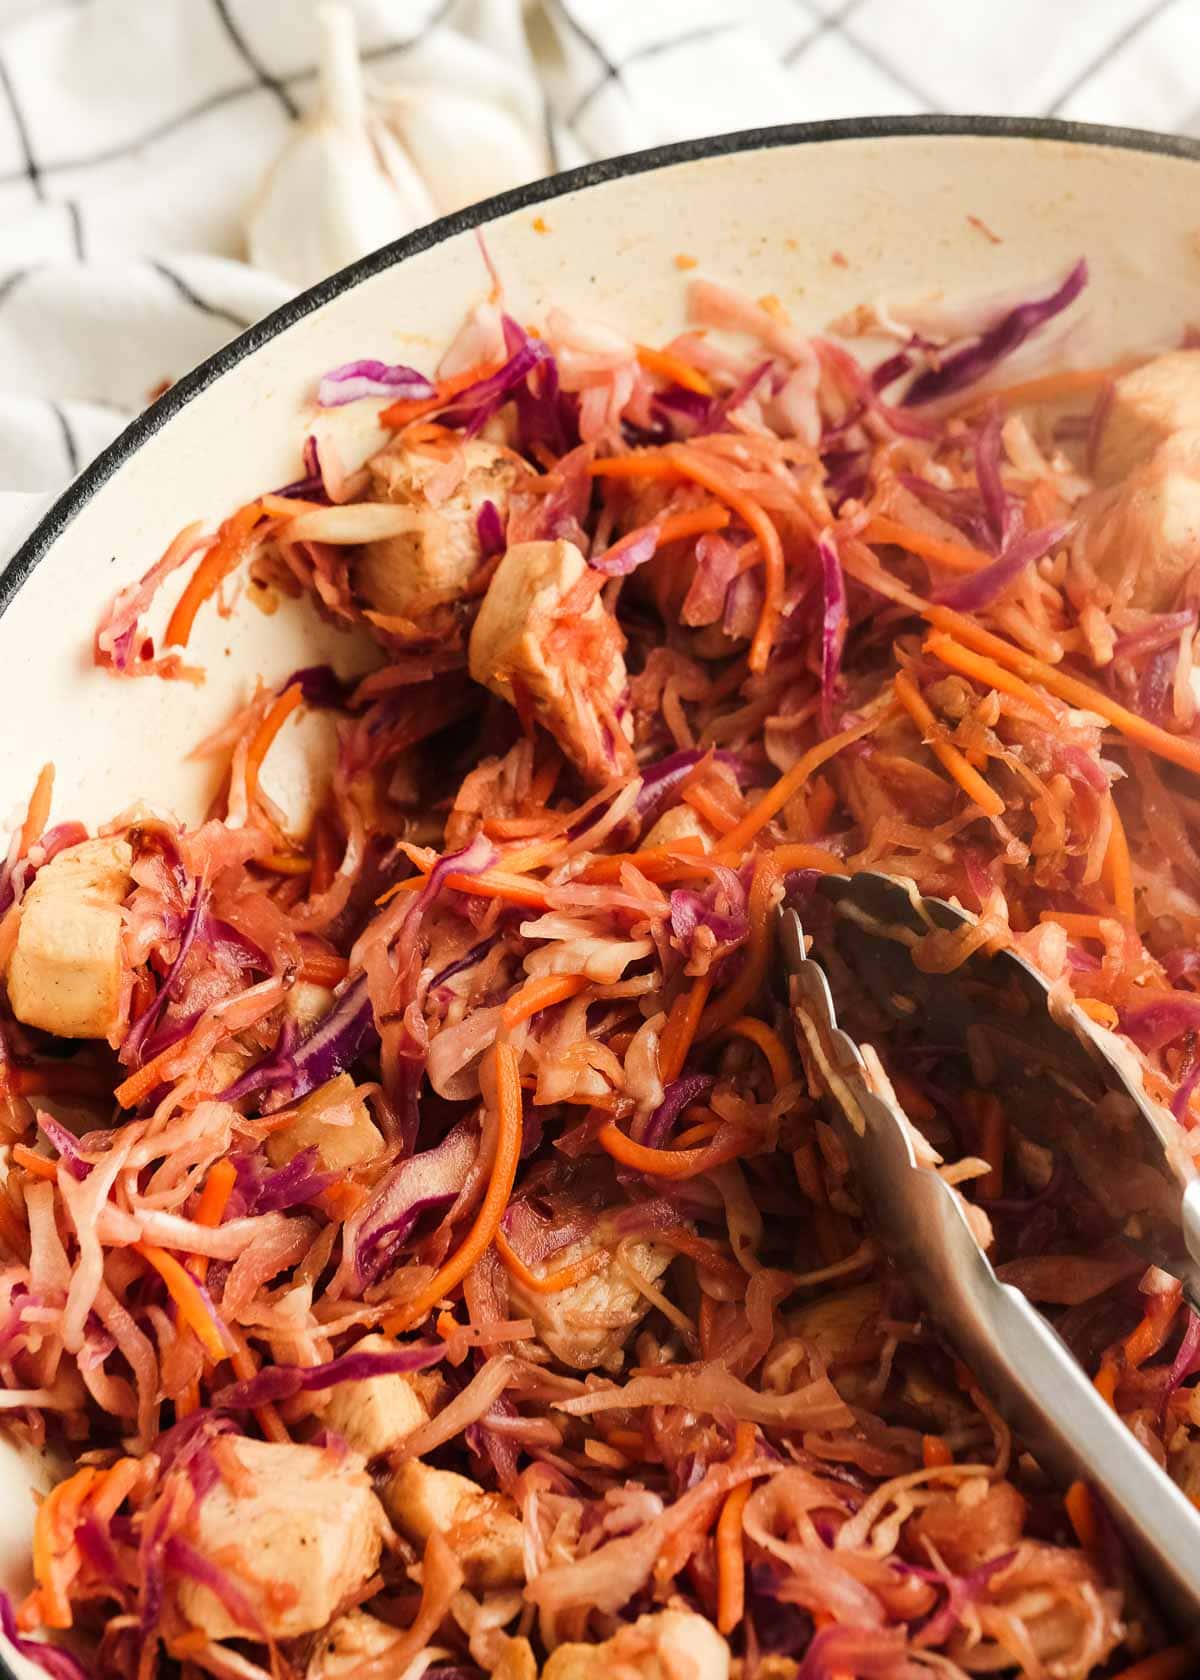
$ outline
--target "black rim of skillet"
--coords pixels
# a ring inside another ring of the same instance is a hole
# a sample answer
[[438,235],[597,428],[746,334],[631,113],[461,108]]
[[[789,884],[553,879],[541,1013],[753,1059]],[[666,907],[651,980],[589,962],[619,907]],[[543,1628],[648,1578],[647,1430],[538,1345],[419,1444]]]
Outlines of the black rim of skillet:
[[[1200,141],[1138,129],[1051,119],[932,115],[905,117],[851,118],[752,129],[669,144],[592,163],[518,187],[436,221],[372,253],[283,304],[197,366],[126,427],[72,482],[44,515],[0,577],[0,616],[75,516],[133,454],[191,400],[265,344],[305,316],[364,281],[459,234],[583,188],[706,158],[823,142],[900,137],[972,137],[1026,139],[1139,151],[1200,162]],[[0,1652],[0,1680],[17,1680],[5,1657]]]

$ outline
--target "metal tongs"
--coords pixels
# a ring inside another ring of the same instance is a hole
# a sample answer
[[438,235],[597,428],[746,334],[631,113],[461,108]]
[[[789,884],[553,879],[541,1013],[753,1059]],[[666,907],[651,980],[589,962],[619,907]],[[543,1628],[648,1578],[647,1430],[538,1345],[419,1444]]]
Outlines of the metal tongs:
[[[794,910],[783,910],[780,925],[794,1017],[802,1047],[823,1088],[873,1232],[940,1330],[1044,1471],[1065,1486],[1080,1479],[1098,1495],[1166,1613],[1186,1636],[1200,1637],[1200,1512],[1156,1464],[1097,1391],[1058,1334],[1021,1292],[1000,1280],[969,1226],[960,1197],[937,1172],[917,1162],[910,1123],[892,1094],[881,1094],[857,1043],[838,1025],[830,984]],[[1064,1152],[1123,1240],[1181,1280],[1191,1305],[1200,1303],[1200,1190],[1193,1165],[1176,1148],[1174,1122],[1144,1093],[1134,1059],[1075,1006],[1052,1009],[1047,981],[1015,952],[977,953],[949,975],[923,973],[909,956],[916,939],[938,928],[955,929],[977,920],[957,906],[918,895],[910,883],[866,873],[822,879],[817,888],[833,907],[830,957],[890,1020],[907,1024],[929,1045],[985,1063],[994,1088],[1016,1102],[1024,1135]],[[1074,1106],[1086,1109],[1089,1125],[1049,1114]],[[1073,1101],[1047,1104],[1048,1081]]]

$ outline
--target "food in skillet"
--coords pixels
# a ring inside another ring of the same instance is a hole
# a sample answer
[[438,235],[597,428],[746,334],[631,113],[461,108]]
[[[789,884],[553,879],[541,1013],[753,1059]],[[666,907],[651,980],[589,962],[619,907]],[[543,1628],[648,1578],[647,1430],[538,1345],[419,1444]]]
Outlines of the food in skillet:
[[[0,1202],[0,1393],[12,1431],[75,1462],[36,1512],[32,1590],[5,1625],[55,1675],[78,1675],[77,1659],[30,1636],[74,1629],[97,1675],[698,1680],[1015,1673],[1068,1680],[1138,1667],[1139,1680],[1185,1673],[1086,1488],[1060,1499],[935,1336],[862,1228],[853,1184],[796,1056],[772,959],[773,909],[824,872],[866,867],[900,874],[979,913],[970,933],[930,935],[915,960],[949,971],[978,943],[1011,942],[1132,1046],[1189,1141],[1200,1069],[1200,741],[1194,733],[1200,491],[1200,350],[1175,348],[1115,367],[1058,373],[1087,273],[1083,263],[1029,300],[861,309],[830,337],[806,337],[777,304],[694,283],[690,328],[659,350],[553,312],[535,336],[489,301],[470,320],[434,377],[366,361],[327,374],[302,479],[233,513],[213,536],[190,526],[98,628],[95,657],[119,676],[188,680],[191,627],[247,569],[260,595],[309,594],[328,618],[376,639],[379,667],[352,685],[320,667],[253,696],[214,742],[229,768],[217,809],[192,829],[145,805],[93,835],[50,816],[51,773],[40,780],[3,871],[3,1118],[11,1156]],[[1007,1275],[1043,1306],[1151,1455],[1200,1497],[1200,1328],[1172,1279],[1130,1258],[1070,1165],[1032,1141],[985,1073],[858,1022]],[[337,760],[325,802],[302,834],[269,794],[271,750],[303,706],[337,724]],[[341,452],[333,423],[349,403],[378,409],[378,441],[361,467]]]

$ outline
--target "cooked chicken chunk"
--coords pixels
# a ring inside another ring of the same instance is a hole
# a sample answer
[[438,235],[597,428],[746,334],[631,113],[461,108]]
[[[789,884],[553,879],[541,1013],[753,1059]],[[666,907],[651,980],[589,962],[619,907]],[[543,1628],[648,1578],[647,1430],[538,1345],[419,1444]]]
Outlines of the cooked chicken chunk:
[[132,851],[125,839],[107,838],[85,841],[60,853],[39,871],[23,900],[18,935],[9,966],[8,991],[14,1014],[26,1024],[68,1038],[107,1038],[119,1025],[122,1007],[122,902],[129,887]]
[[364,1101],[357,1095],[354,1081],[348,1073],[342,1073],[304,1098],[297,1106],[291,1121],[268,1135],[266,1146],[272,1164],[281,1165],[305,1149],[316,1147],[320,1169],[341,1172],[360,1165],[377,1155],[383,1149],[383,1138],[371,1119]]
[[673,845],[684,839],[698,839],[705,853],[710,850],[716,838],[714,832],[699,816],[692,806],[684,802],[668,809],[655,823],[645,836],[642,845],[647,848]]
[[600,1644],[562,1644],[552,1653],[542,1672],[542,1680],[600,1680],[617,1673],[647,1680],[729,1680],[731,1655],[725,1640],[705,1617],[688,1611],[666,1610],[640,1616],[637,1621]]
[[[330,1398],[321,1416],[322,1426],[343,1436],[351,1448],[370,1459],[397,1445],[416,1428],[428,1421],[428,1410],[406,1377],[400,1374],[390,1374],[338,1384],[329,1391]],[[395,1352],[397,1344],[382,1334],[372,1334],[354,1345],[352,1353],[374,1353]]]
[[338,1619],[320,1639],[309,1663],[306,1680],[339,1680],[356,1672],[365,1659],[379,1657],[403,1637],[402,1631],[361,1610],[355,1610]]
[[485,1492],[467,1477],[425,1465],[418,1459],[409,1459],[400,1466],[384,1489],[384,1503],[397,1529],[415,1544],[424,1545],[435,1528],[442,1533],[461,1565],[468,1588],[487,1589],[516,1585],[524,1581],[523,1527],[513,1503],[502,1494]]
[[528,1639],[516,1637],[509,1639],[500,1655],[492,1672],[492,1680],[537,1680],[537,1665]]
[[452,495],[436,504],[428,499],[429,482],[447,469],[445,457],[394,444],[371,460],[372,498],[398,504],[409,515],[409,528],[401,534],[364,545],[353,575],[356,592],[369,607],[387,615],[410,616],[438,600],[453,598],[469,580],[482,559],[477,522],[484,503],[491,500],[506,523],[509,492],[521,466],[513,455],[479,438],[464,442],[465,471]]
[[1163,444],[1145,464],[1138,467],[1117,489],[1102,493],[1080,506],[1085,519],[1085,553],[1099,574],[1116,590],[1124,583],[1130,604],[1152,611],[1170,609],[1187,577],[1196,575],[1200,560],[1200,429],[1180,432]]
[[1156,358],[1117,379],[1095,452],[1094,477],[1099,485],[1113,485],[1147,461],[1169,437],[1183,430],[1200,428],[1200,350],[1179,350]]
[[600,784],[635,766],[619,714],[627,683],[623,634],[597,594],[592,596],[582,612],[572,597],[589,572],[584,556],[573,543],[561,540],[517,544],[507,550],[486,592],[468,644],[471,677],[519,708],[526,704],[588,781]]
[[[340,1464],[317,1447],[235,1439],[231,1446],[250,1486],[215,1484],[200,1503],[192,1543],[245,1593],[271,1638],[289,1638],[325,1627],[343,1604],[376,1570],[387,1525],[360,1458],[351,1454]],[[213,1639],[260,1636],[257,1629],[241,1625],[224,1602],[208,1588],[188,1579],[177,1585],[179,1609],[186,1622],[202,1629]]]
[[[567,1288],[548,1294],[527,1293],[515,1279],[509,1284],[514,1313],[532,1319],[537,1336],[557,1360],[576,1371],[602,1368],[615,1373],[623,1366],[625,1344],[652,1304],[619,1266],[614,1252],[609,1252],[604,1266]],[[664,1245],[632,1240],[624,1250],[629,1267],[654,1284],[672,1263],[673,1251]],[[554,1255],[553,1270],[572,1263],[592,1251],[595,1245],[584,1240]]]
[[827,1366],[834,1368],[835,1387],[848,1403],[857,1403],[868,1394],[875,1370],[874,1361],[866,1365],[844,1364],[863,1344],[879,1343],[882,1339],[877,1328],[880,1311],[880,1289],[872,1283],[823,1295],[786,1315],[789,1334],[800,1337],[813,1348]]

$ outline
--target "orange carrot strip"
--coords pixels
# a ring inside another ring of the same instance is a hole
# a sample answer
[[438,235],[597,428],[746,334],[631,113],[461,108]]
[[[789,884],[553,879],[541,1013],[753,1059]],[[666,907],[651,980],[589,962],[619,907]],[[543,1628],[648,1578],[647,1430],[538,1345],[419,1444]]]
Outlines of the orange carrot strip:
[[862,539],[869,544],[886,544],[900,547],[921,558],[928,559],[948,570],[971,573],[994,563],[994,557],[965,543],[959,543],[924,532],[884,515],[874,515],[863,532]]
[[248,749],[245,768],[245,780],[247,799],[251,801],[257,796],[259,772],[266,755],[287,718],[303,701],[303,692],[300,684],[292,684],[275,700],[263,719]]
[[737,825],[739,818],[731,813],[722,805],[709,788],[702,784],[693,784],[682,789],[682,797],[708,825],[722,835],[727,834]]
[[899,671],[893,679],[894,690],[904,709],[914,721],[923,740],[968,797],[990,817],[1000,816],[1005,808],[1004,802],[954,744],[907,673]]
[[38,1623],[57,1629],[70,1628],[73,1618],[68,1593],[69,1584],[78,1571],[81,1559],[74,1542],[75,1529],[82,1514],[83,1502],[101,1474],[95,1467],[84,1467],[52,1489],[39,1506],[35,1520],[33,1547],[33,1571],[40,1586],[23,1608],[28,1612],[36,1602]]
[[746,1272],[725,1254],[717,1243],[697,1235],[684,1226],[670,1226],[655,1232],[655,1240],[664,1242],[689,1258],[698,1266],[732,1287],[745,1288]]
[[537,1276],[513,1250],[502,1230],[498,1228],[494,1238],[494,1244],[504,1266],[525,1289],[538,1294],[553,1294],[570,1287],[607,1265],[605,1250],[598,1249],[574,1262],[563,1266],[541,1277]]
[[743,1137],[733,1136],[724,1145],[714,1149],[711,1145],[698,1148],[677,1150],[650,1148],[634,1141],[610,1121],[599,1130],[597,1139],[606,1153],[621,1164],[660,1178],[679,1179],[694,1177],[736,1157],[744,1151],[747,1140]]
[[1140,1660],[1113,1677],[1113,1680],[1183,1680],[1195,1671],[1196,1654],[1194,1646],[1176,1645]]
[[[476,877],[453,873],[445,877],[445,886],[472,896],[497,899],[530,908],[547,909],[548,905],[544,890],[525,878],[496,871],[489,871]],[[418,891],[424,886],[424,875],[402,881],[389,889],[375,901],[380,906],[401,891]]]
[[1150,1297],[1143,1319],[1125,1339],[1123,1346],[1126,1363],[1135,1369],[1161,1350],[1170,1333],[1183,1300],[1181,1286],[1177,1283],[1160,1294]]
[[[717,1599],[717,1626],[722,1635],[728,1635],[741,1622],[744,1612],[745,1565],[743,1538],[743,1515],[753,1484],[746,1482],[733,1489],[726,1497],[716,1527]],[[740,1422],[737,1427],[732,1463],[746,1463],[752,1458],[754,1447],[754,1427]]]
[[700,395],[709,396],[713,394],[712,385],[705,375],[682,357],[669,351],[638,345],[636,349],[637,360],[644,369]]
[[1128,844],[1124,829],[1115,803],[1110,794],[1111,828],[1108,844],[1102,866],[1102,876],[1112,896],[1117,913],[1127,924],[1134,925],[1136,918],[1136,909]]
[[321,1205],[330,1218],[339,1223],[343,1223],[363,1204],[369,1193],[365,1187],[347,1178],[330,1185],[320,1196]]
[[26,817],[22,827],[18,847],[18,858],[23,858],[44,832],[49,817],[52,799],[55,771],[53,763],[46,763],[38,775],[30,800]]
[[166,645],[186,646],[198,610],[242,559],[248,547],[253,530],[262,515],[262,502],[257,499],[242,507],[221,525],[216,539],[189,580],[169,619],[165,636]]
[[709,502],[697,508],[668,515],[659,527],[658,546],[725,528],[730,522],[731,516],[728,509],[715,502]]
[[712,984],[711,976],[706,974],[696,978],[687,992],[680,991],[673,1003],[660,1038],[659,1051],[660,1072],[663,1082],[668,1083],[677,1078],[685,1062],[706,1004]]
[[1090,684],[1040,660],[987,631],[971,619],[945,607],[935,606],[925,609],[927,621],[979,652],[988,655],[1029,681],[1035,682],[1069,705],[1093,711],[1135,744],[1200,775],[1200,741],[1176,736],[1132,712]]
[[1043,923],[1051,922],[1062,927],[1074,937],[1084,939],[1093,939],[1105,944],[1104,922],[1107,918],[1090,914],[1053,911],[1042,911],[1038,920]]
[[927,1434],[922,1436],[922,1459],[926,1469],[945,1467],[953,1463],[953,1455],[946,1441],[940,1436]]
[[1055,719],[1054,711],[1036,691],[1000,665],[960,646],[952,638],[940,633],[931,633],[926,639],[922,650],[936,656],[943,664],[983,684],[1020,700],[1049,720]]
[[501,1020],[502,1029],[508,1031],[543,1010],[574,996],[589,984],[588,976],[577,974],[548,974],[529,978],[509,998],[502,1009]]
[[997,1098],[989,1093],[971,1091],[967,1093],[964,1103],[967,1113],[978,1129],[979,1141],[978,1154],[989,1163],[990,1171],[974,1181],[976,1195],[981,1202],[998,1199],[1003,1193],[1004,1158],[1007,1128],[1005,1111]]
[[1086,1550],[1095,1550],[1099,1544],[1100,1534],[1089,1488],[1082,1481],[1075,1481],[1069,1488],[1065,1497],[1065,1505],[1067,1514],[1080,1545]]
[[[229,1355],[230,1363],[239,1381],[247,1381],[257,1374],[259,1366],[245,1336],[235,1327],[227,1327],[232,1350]],[[256,1409],[254,1415],[267,1439],[280,1444],[291,1444],[291,1438],[274,1405],[269,1403]]]
[[1090,1019],[1102,1026],[1113,1029],[1118,1025],[1119,1013],[1111,1004],[1099,999],[1082,997],[1074,999],[1078,1006]]
[[1112,1409],[1116,1409],[1115,1396],[1120,1374],[1116,1362],[1105,1356],[1094,1380],[1093,1385],[1102,1398]]
[[497,1108],[497,1140],[487,1190],[472,1227],[462,1245],[414,1299],[384,1321],[384,1329],[392,1335],[420,1321],[435,1303],[457,1286],[492,1243],[509,1200],[518,1167],[523,1131],[523,1099],[519,1070],[519,1055],[509,1043],[498,1043],[493,1047]]
[[480,362],[458,373],[437,381],[434,396],[427,399],[401,399],[380,411],[377,422],[384,428],[398,429],[423,416],[445,407],[451,399],[474,384],[496,372],[502,364],[495,362]]
[[33,1176],[50,1181],[57,1179],[57,1162],[37,1154],[22,1142],[13,1146],[12,1155],[14,1162]]
[[699,837],[687,836],[667,846],[648,848],[639,852],[610,854],[591,860],[576,879],[589,884],[618,879],[622,868],[628,863],[652,881],[670,880],[681,876],[690,877],[700,874],[708,876],[710,872],[702,862],[697,869],[697,861],[704,858],[704,847]]
[[302,981],[332,989],[344,979],[348,971],[348,961],[335,952],[302,943],[299,977]]
[[966,414],[995,402],[1010,407],[1060,399],[1100,387],[1107,381],[1139,365],[1140,358],[1130,358],[1105,367],[1083,370],[1068,370],[1034,378],[997,389],[975,393],[967,398],[957,412]]
[[195,1278],[175,1257],[154,1245],[138,1242],[132,1246],[161,1276],[183,1322],[190,1327],[212,1360],[218,1362],[227,1356],[224,1340],[201,1295]]
[[731,1022],[726,1030],[728,1034],[742,1037],[755,1044],[767,1060],[776,1089],[792,1082],[795,1076],[793,1059],[786,1045],[772,1029],[759,1019],[747,1016],[740,1016]]
[[713,1118],[700,1121],[675,1136],[672,1141],[674,1149],[686,1149],[703,1142],[707,1142],[720,1128],[721,1122]]
[[310,873],[313,866],[311,860],[300,854],[291,854],[279,852],[258,857],[253,860],[258,866],[275,873],[287,876],[298,876]]
[[[208,1173],[195,1216],[196,1224],[214,1228],[220,1224],[236,1181],[236,1169],[226,1157],[214,1163]],[[201,1282],[205,1280],[208,1268],[208,1256],[197,1255],[192,1257],[189,1267]]]
[[[890,709],[878,712],[812,747],[755,803],[732,831],[723,838],[717,850],[721,862],[740,854],[754,837],[791,799],[806,783],[813,773],[845,747],[871,733],[892,713]],[[845,865],[830,852],[813,846],[808,848],[814,858],[810,864],[794,867],[811,867],[834,873],[843,872]]]

